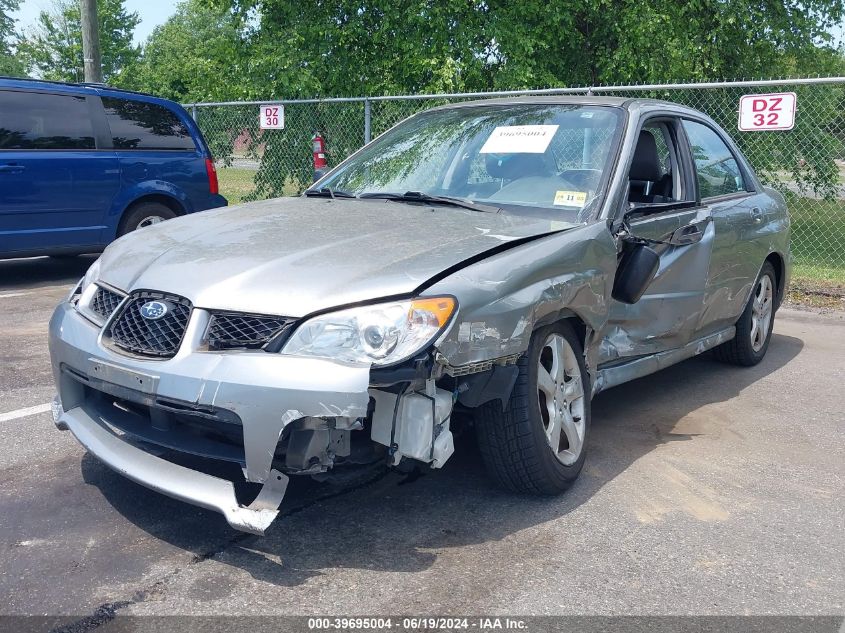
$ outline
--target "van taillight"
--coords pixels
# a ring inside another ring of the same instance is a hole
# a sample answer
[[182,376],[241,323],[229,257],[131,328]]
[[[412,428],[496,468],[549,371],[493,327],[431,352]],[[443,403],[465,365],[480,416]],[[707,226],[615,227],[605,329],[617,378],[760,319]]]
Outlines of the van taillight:
[[210,158],[206,158],[205,163],[208,177],[209,185],[209,190],[211,194],[218,194],[219,192],[218,180],[215,166],[213,162]]

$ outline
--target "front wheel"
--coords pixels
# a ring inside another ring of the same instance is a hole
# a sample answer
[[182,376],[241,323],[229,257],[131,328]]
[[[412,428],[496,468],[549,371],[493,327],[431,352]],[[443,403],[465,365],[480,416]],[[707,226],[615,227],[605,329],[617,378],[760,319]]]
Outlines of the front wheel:
[[736,333],[735,338],[713,349],[715,357],[723,362],[743,366],[753,366],[760,362],[767,352],[772,332],[775,313],[777,281],[775,270],[771,263],[767,261],[763,266],[755,282],[752,293],[744,310],[736,324]]
[[569,323],[561,322],[535,331],[527,353],[518,361],[519,374],[509,401],[503,411],[501,401],[492,401],[479,408],[476,422],[477,436],[482,457],[488,472],[501,486],[514,491],[550,495],[565,491],[578,476],[584,463],[590,420],[590,385],[580,341]]

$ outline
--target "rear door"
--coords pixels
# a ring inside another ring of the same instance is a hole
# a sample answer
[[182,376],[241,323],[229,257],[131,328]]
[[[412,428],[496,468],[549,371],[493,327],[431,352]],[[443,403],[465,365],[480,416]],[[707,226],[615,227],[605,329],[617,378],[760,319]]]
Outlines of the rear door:
[[207,208],[206,202],[209,195],[209,183],[203,148],[196,146],[187,124],[173,111],[158,103],[140,99],[103,95],[102,100],[115,152],[118,159],[125,193],[134,197],[147,193],[165,193],[180,201],[186,212]]
[[715,237],[705,294],[705,304],[700,326],[703,332],[714,331],[734,323],[744,308],[753,283],[768,252],[768,244],[764,239],[771,226],[765,221],[771,210],[771,200],[763,193],[755,190],[755,184],[721,133],[708,122],[684,119],[683,124],[695,164],[699,194],[703,204],[709,207],[714,221]]
[[30,91],[0,90],[0,221],[0,253],[12,254],[16,252],[70,248],[98,247],[106,213],[119,185],[116,158],[108,149],[98,149],[97,117],[101,116],[98,97]]
[[[647,119],[638,135],[639,142],[654,147],[636,151],[629,173],[631,184],[630,200],[641,211],[631,216],[630,225],[632,234],[659,241],[681,227],[695,225],[704,235],[698,243],[681,246],[655,246],[660,255],[660,266],[656,276],[638,302],[630,305],[611,299],[609,327],[601,349],[601,363],[608,363],[682,347],[693,339],[698,332],[704,305],[705,287],[714,237],[714,229],[709,207],[696,202],[694,173],[679,119],[669,116],[660,116]],[[643,133],[654,139],[642,138]]]

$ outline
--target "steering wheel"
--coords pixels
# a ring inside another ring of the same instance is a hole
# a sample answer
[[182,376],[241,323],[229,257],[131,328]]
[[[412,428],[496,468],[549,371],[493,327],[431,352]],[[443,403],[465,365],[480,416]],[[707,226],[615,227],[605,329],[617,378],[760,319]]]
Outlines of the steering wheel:
[[581,169],[570,169],[562,171],[558,176],[573,183],[578,189],[585,190],[594,190],[598,189],[598,185],[602,174],[601,170],[585,168]]

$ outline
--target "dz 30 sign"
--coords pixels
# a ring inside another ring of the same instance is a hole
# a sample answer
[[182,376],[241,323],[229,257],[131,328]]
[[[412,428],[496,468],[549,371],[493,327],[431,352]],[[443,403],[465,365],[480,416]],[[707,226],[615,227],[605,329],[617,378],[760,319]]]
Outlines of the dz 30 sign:
[[284,105],[260,105],[260,129],[284,129]]
[[738,127],[740,131],[773,130],[791,130],[794,126],[796,107],[796,94],[792,92],[781,93],[750,95],[744,95],[740,100]]

